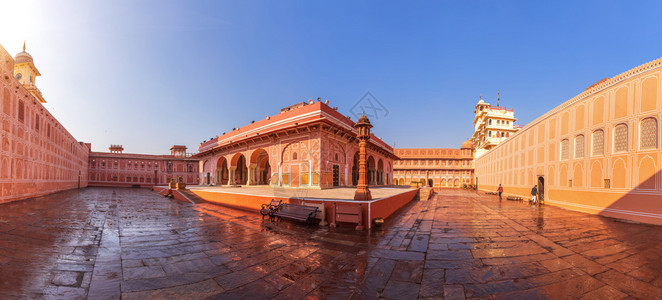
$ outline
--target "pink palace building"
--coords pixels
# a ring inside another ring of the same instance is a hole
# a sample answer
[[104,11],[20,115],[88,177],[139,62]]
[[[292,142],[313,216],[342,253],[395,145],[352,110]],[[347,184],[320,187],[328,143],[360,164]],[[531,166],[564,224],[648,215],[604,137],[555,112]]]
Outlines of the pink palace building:
[[89,157],[89,186],[139,187],[151,187],[157,185],[166,185],[172,180],[179,180],[179,178],[188,185],[198,184],[198,160],[190,157],[186,152],[187,147],[182,145],[172,146],[170,155],[154,155],[146,154],[124,153],[122,145],[111,145],[109,148],[110,152],[90,152]]
[[13,57],[0,45],[0,203],[48,194],[69,189],[87,187],[88,170],[87,159],[90,150],[88,146],[74,138],[43,105],[46,101],[36,85],[36,80],[40,73],[34,64],[32,56],[26,52],[24,44],[23,51]]
[[[300,103],[281,109],[280,113],[252,123],[202,143],[199,148],[199,153],[193,156],[201,161],[200,183],[211,185],[258,185],[297,188],[326,188],[357,185],[358,176],[358,152],[357,133],[352,120],[338,112],[336,107],[330,107],[327,102],[317,100]],[[393,171],[393,161],[397,159],[393,149],[380,139],[372,135],[368,147],[368,177],[370,185],[392,185]]]

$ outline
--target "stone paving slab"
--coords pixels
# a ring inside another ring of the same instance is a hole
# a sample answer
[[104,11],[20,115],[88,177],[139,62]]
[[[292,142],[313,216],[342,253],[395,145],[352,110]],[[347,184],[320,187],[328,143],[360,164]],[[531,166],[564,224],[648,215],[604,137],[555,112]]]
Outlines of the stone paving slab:
[[464,191],[443,190],[428,200],[411,203],[379,229],[357,232],[350,228],[308,227],[289,222],[271,223],[256,214],[207,203],[191,204],[167,199],[147,190],[123,188],[89,188],[0,205],[0,299],[50,298],[63,299],[301,299],[305,298],[338,299],[502,299],[621,299],[625,298],[662,299],[662,226],[637,224],[545,206],[533,206]]

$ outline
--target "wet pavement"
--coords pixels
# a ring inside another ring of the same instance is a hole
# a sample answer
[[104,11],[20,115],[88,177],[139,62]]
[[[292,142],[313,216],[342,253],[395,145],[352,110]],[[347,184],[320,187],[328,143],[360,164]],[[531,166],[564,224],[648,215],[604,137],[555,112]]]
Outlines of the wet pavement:
[[501,201],[493,196],[481,196],[465,191],[442,191],[431,199],[410,204],[380,230],[356,232],[349,226],[333,229],[286,222],[271,224],[256,214],[209,204],[194,205],[164,198],[148,190],[119,188],[89,188],[0,205],[0,299],[27,298],[88,299],[205,299],[328,298],[332,299],[497,298],[561,298],[580,299],[662,298],[662,226],[629,223],[552,207],[532,207],[523,202]]

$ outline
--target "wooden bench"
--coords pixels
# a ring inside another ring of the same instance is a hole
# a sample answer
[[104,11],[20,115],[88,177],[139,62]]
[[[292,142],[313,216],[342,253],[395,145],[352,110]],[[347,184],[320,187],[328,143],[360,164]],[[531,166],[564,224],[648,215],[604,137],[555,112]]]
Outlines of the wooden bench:
[[268,215],[269,216],[271,221],[273,222],[274,214],[276,212],[280,209],[281,204],[282,200],[278,200],[272,199],[270,203],[266,204],[262,204],[262,208],[260,210],[261,216],[262,214],[262,219],[264,219],[264,217]]
[[316,213],[318,208],[313,206],[309,206],[292,204],[285,203],[281,205],[279,210],[273,214],[280,220],[284,218],[292,219],[300,221],[304,221],[308,224],[313,224],[315,220]]
[[507,200],[516,201],[521,201],[523,200],[522,197],[514,196],[509,196],[508,195]]

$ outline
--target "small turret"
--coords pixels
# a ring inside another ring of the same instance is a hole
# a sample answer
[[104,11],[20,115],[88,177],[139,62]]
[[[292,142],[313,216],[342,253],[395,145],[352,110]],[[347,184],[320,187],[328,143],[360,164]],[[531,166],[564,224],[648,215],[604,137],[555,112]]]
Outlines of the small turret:
[[36,98],[42,103],[46,103],[45,99],[44,99],[40,90],[36,86],[36,77],[41,76],[40,72],[38,70],[35,66],[31,55],[25,51],[26,46],[24,41],[23,51],[17,54],[14,59],[15,60],[14,69],[14,75],[17,80]]
[[115,145],[111,144],[109,148],[110,152],[113,153],[122,153],[123,151],[124,150],[122,145]]

